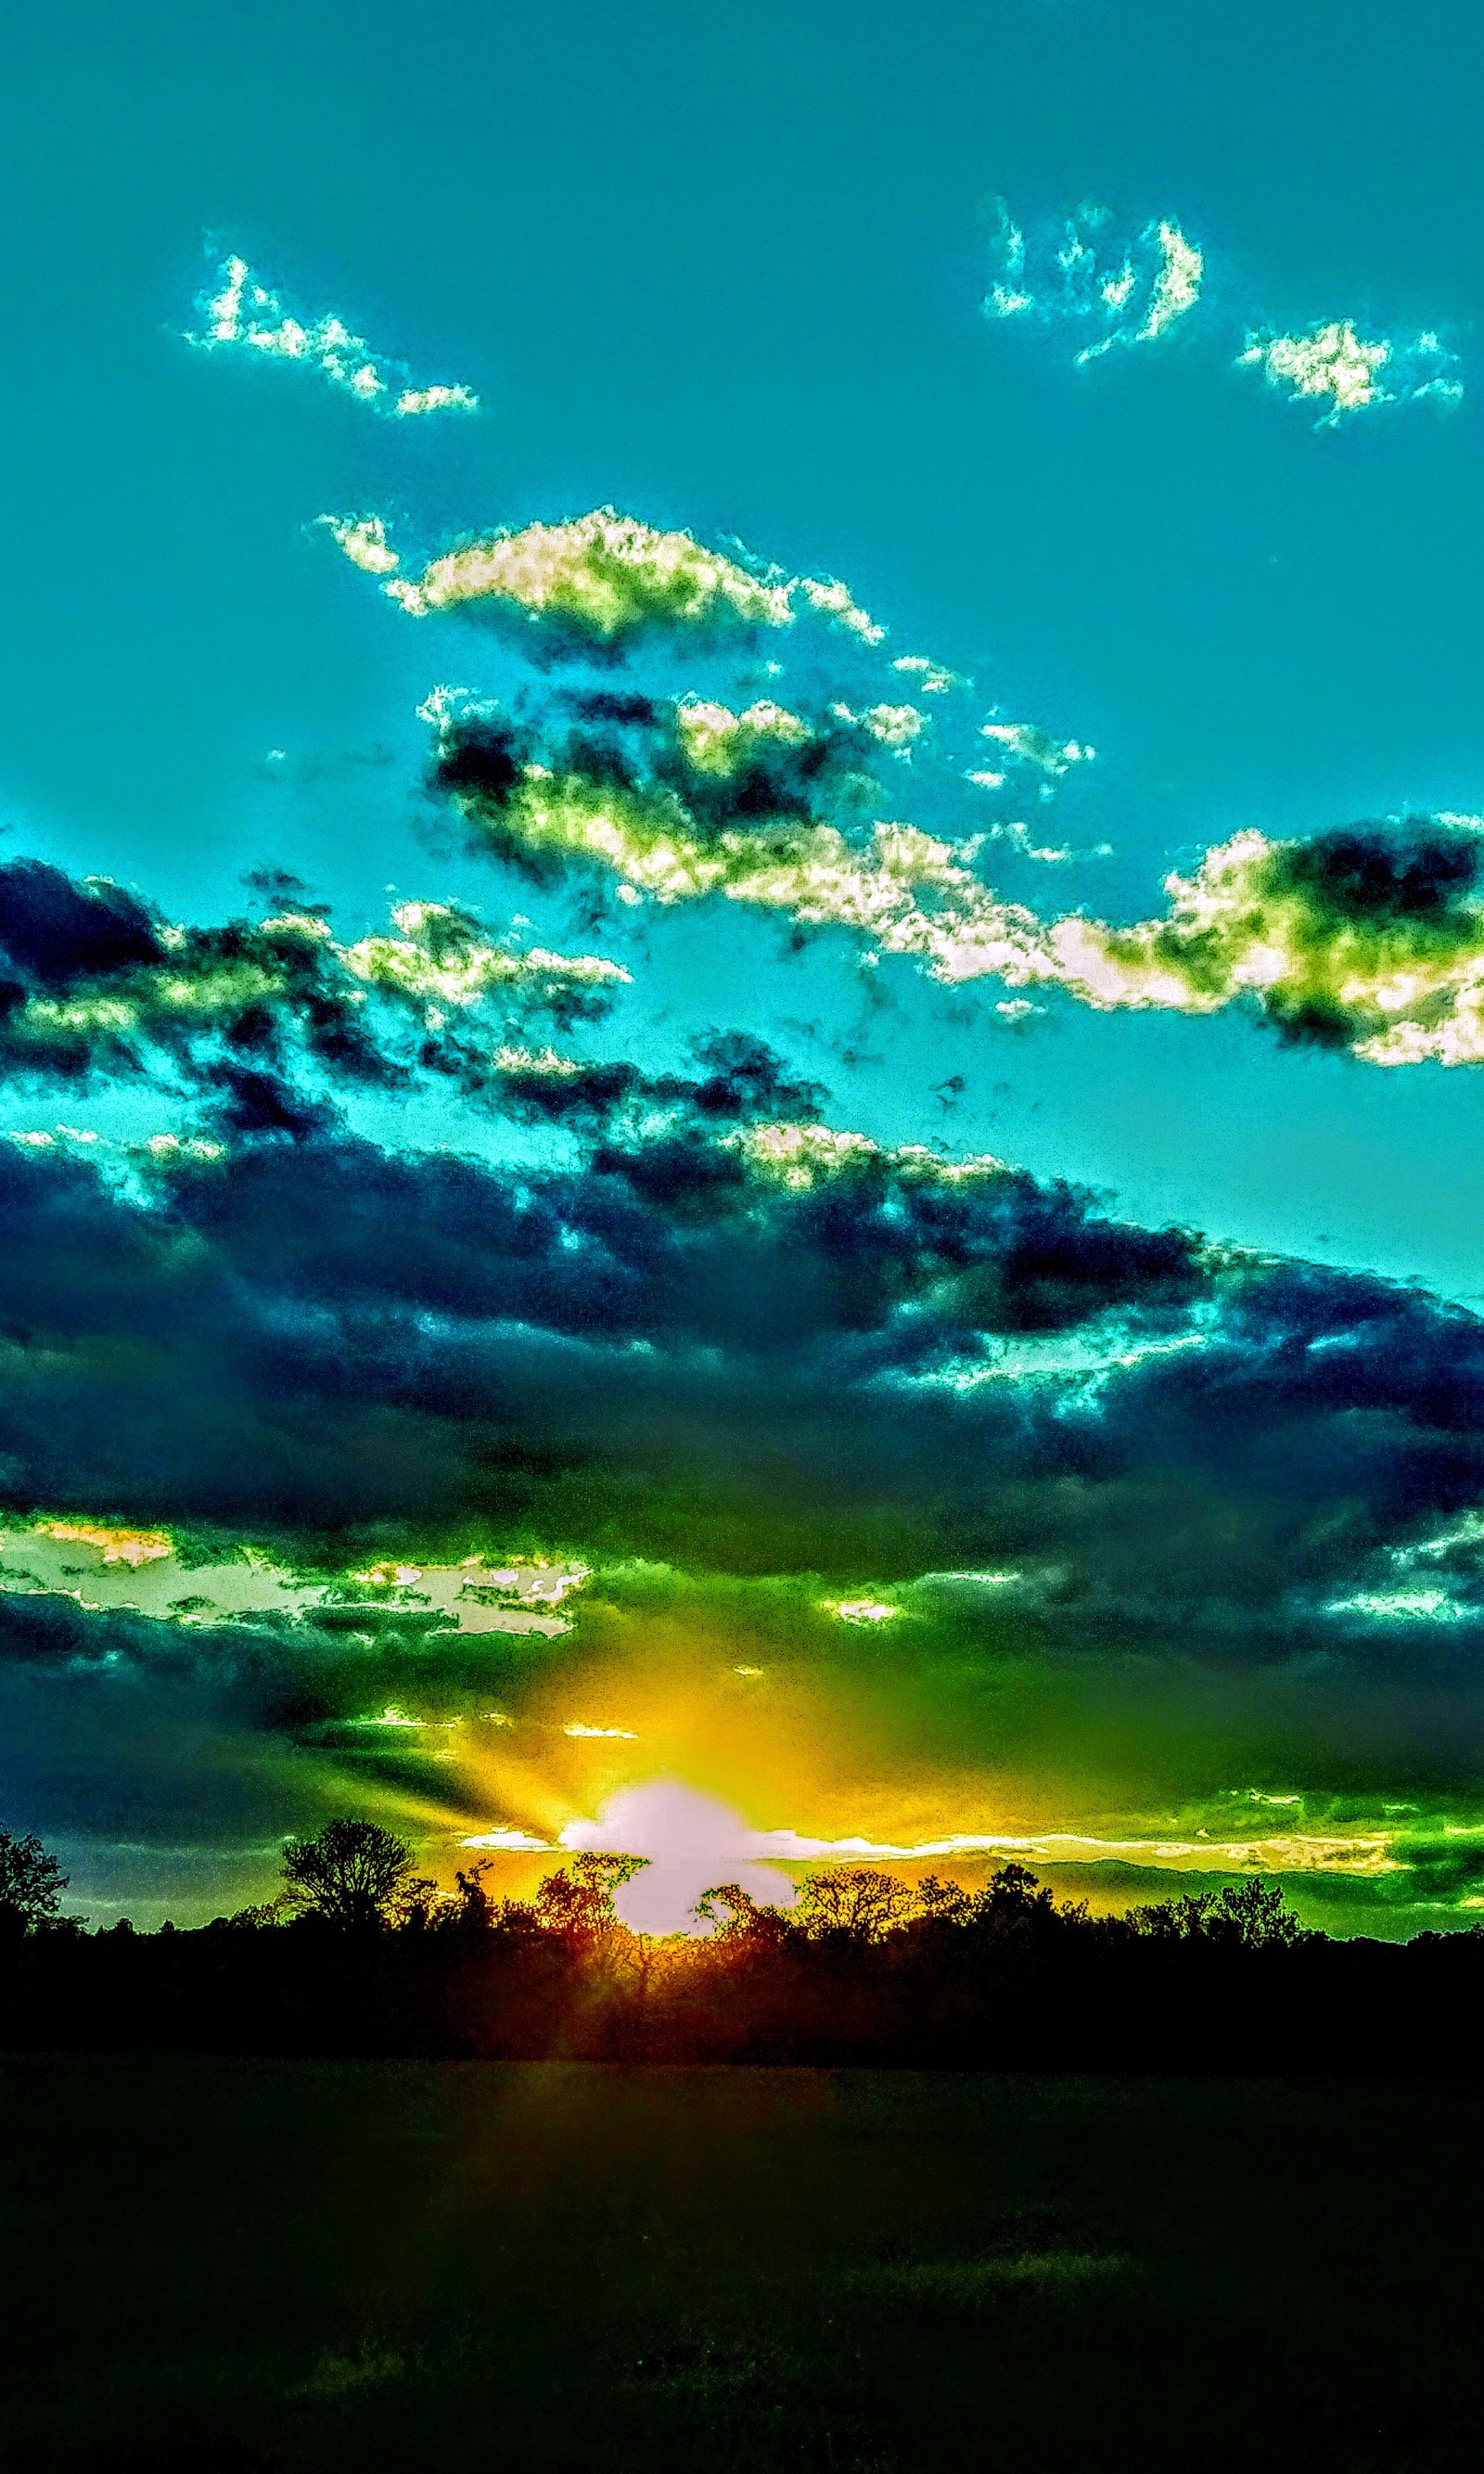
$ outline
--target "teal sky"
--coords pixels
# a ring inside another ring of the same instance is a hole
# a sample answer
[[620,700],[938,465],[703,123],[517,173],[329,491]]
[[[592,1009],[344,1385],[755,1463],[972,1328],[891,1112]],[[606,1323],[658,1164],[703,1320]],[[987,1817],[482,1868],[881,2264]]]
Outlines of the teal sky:
[[[466,1845],[546,1862],[628,1789],[676,1780],[744,1816],[749,1848],[1053,1849],[1063,1866],[1272,1862],[1355,1923],[1471,1922],[1484,1900],[1484,225],[1475,209],[1484,35],[1457,0],[1195,11],[1161,0],[746,0],[83,9],[66,0],[0,35],[7,589],[0,595],[0,1062],[11,1076],[0,1145],[0,1817],[56,1837],[92,1911],[168,1905],[179,1862],[201,1912],[269,1884],[283,1832],[353,1804],[394,1815],[444,1872]],[[398,374],[378,405],[278,354],[189,343],[235,254],[302,320],[340,319]],[[952,843],[901,947],[796,891],[831,849],[862,902],[890,877],[877,827],[908,820]],[[534,524],[557,533],[578,611],[486,575],[453,611],[393,605],[459,544],[499,564]],[[934,980],[944,918],[1023,939],[1024,979]],[[695,695],[774,706],[751,758],[697,756]],[[654,579],[697,544],[726,556],[731,603],[678,612]],[[637,520],[617,636],[592,617],[612,542],[579,521],[606,507]],[[1074,214],[1116,300],[1073,316],[1055,258]],[[670,903],[643,875],[651,830],[722,872]],[[474,906],[495,943],[415,919],[377,949],[390,900]],[[470,388],[480,408],[389,419],[398,388]],[[876,647],[808,597],[834,578],[888,632]],[[926,726],[904,754],[879,716],[911,690]],[[1394,1034],[1476,1062],[1366,1062]],[[137,1142],[169,1124],[201,1138],[167,1156]],[[1172,873],[1209,907],[1166,920]],[[131,1148],[23,1138],[64,1125]],[[949,694],[890,662],[945,665]]]
[[[218,916],[254,861],[290,863],[348,917],[378,915],[383,886],[490,897],[489,874],[418,843],[419,700],[451,656],[384,605],[304,526],[328,507],[401,513],[419,538],[609,503],[849,582],[892,636],[972,673],[985,702],[1097,746],[1098,762],[1041,823],[1114,850],[1031,892],[1124,917],[1158,910],[1160,878],[1244,824],[1297,835],[1413,807],[1472,812],[1484,801],[1484,711],[1477,692],[1484,495],[1475,363],[1484,240],[1470,203],[1480,37],[1457,7],[1187,10],[1113,0],[894,9],[762,6],[359,9],[57,11],[12,27],[4,49],[9,590],[0,612],[0,788],[12,840],[70,866],[126,876],[182,910]],[[799,1049],[832,1088],[835,1118],[900,1138],[928,1128],[1113,1189],[1131,1213],[1413,1276],[1474,1297],[1484,1174],[1475,1072],[1375,1073],[1337,1056],[1279,1050],[1248,1023],[1074,1012],[1006,1032],[984,1003],[955,1009],[902,964],[857,1069]],[[1078,370],[1064,336],[986,324],[987,201],[1000,194],[1028,229],[1096,197],[1131,228],[1172,215],[1206,254],[1206,296],[1189,333]],[[477,386],[477,419],[388,425],[295,371],[236,367],[182,348],[209,231],[311,309],[330,307],[413,369]],[[1340,315],[1383,333],[1442,329],[1469,387],[1454,413],[1405,405],[1326,430],[1230,361],[1246,324],[1299,327]],[[731,970],[778,1027],[855,1006],[855,958],[831,950],[783,978],[769,929],[718,958],[709,922],[678,918],[650,962],[640,1010],[667,1008],[664,1037],[719,1015]],[[965,1089],[946,1126],[928,1094],[951,1074]]]

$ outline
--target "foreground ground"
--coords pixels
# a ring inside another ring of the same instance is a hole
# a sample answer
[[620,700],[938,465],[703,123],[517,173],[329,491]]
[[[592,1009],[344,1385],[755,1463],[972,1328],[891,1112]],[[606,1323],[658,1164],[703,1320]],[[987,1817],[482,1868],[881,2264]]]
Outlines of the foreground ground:
[[439,2467],[770,2474],[775,2467],[861,2474],[985,2466],[1015,2474],[1288,2467],[1359,2474],[1478,2465],[1484,2403],[1477,2083],[1220,2081],[500,2065],[0,2056],[0,2462],[11,2467],[166,2474]]

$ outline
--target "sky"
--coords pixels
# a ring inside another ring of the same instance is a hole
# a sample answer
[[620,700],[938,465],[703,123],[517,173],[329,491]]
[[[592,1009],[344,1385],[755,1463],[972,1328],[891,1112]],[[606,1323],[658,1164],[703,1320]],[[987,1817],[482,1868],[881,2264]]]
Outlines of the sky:
[[651,1857],[643,1918],[677,1922],[712,1861],[776,1884],[832,1855],[979,1867],[1010,1851],[1099,1904],[1263,1866],[1317,1923],[1390,1934],[1470,1925],[1484,1861],[1478,1552],[1483,1534],[1484,723],[1478,694],[1484,254],[1468,186],[1481,37],[1453,6],[1184,12],[1152,0],[997,0],[901,13],[870,6],[485,6],[49,12],[3,40],[8,592],[0,604],[0,987],[7,1375],[0,1427],[0,1819],[60,1847],[82,1912],[190,1921],[264,1894],[285,1834],[350,1808],[396,1821],[442,1879],[477,1845],[516,1888],[564,1847],[619,1844]]

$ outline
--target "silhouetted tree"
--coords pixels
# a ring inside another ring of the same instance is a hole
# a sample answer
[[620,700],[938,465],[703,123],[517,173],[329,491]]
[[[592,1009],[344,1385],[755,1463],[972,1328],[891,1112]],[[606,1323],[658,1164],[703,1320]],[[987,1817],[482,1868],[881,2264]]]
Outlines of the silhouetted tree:
[[692,1911],[699,1922],[711,1928],[708,1940],[711,1945],[778,1946],[796,1929],[785,1913],[770,1905],[763,1905],[736,1881],[709,1887],[695,1903]]
[[614,1892],[645,1867],[646,1859],[608,1854],[581,1854],[569,1866],[545,1877],[536,1895],[534,1909],[537,1922],[545,1928],[588,1938],[604,1938],[624,1929],[614,1906]]
[[914,1903],[912,1885],[893,1877],[865,1868],[835,1867],[810,1878],[801,1900],[802,1921],[813,1937],[839,1935],[864,1940],[877,1940],[908,1918]]
[[289,1840],[282,1859],[286,1900],[297,1913],[316,1915],[347,1928],[381,1928],[402,1921],[431,1894],[432,1885],[412,1879],[412,1850],[391,1831],[373,1822],[340,1817],[329,1822],[312,1838]]
[[1189,1894],[1131,1910],[1127,1922],[1137,1936],[1156,1941],[1199,1941],[1250,1950],[1294,1948],[1315,1937],[1288,1906],[1281,1889],[1258,1877],[1227,1885],[1220,1893]]
[[59,1921],[61,1897],[69,1883],[57,1859],[35,1834],[18,1836],[0,1827],[0,1933],[14,1935],[32,1932]]
[[486,1877],[491,1869],[492,1859],[485,1856],[466,1869],[455,1870],[455,1894],[444,1901],[437,1920],[442,1928],[475,1933],[489,1931],[495,1923],[496,1906],[485,1885]]
[[924,1918],[935,1924],[959,1925],[967,1921],[973,1906],[972,1895],[962,1885],[933,1876],[925,1876],[918,1884],[918,1904]]

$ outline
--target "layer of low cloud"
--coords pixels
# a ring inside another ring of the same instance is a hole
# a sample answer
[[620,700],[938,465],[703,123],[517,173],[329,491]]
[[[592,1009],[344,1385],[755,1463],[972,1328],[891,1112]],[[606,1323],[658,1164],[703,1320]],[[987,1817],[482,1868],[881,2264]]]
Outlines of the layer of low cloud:
[[455,383],[414,384],[404,365],[377,352],[334,312],[312,317],[294,313],[280,293],[262,281],[240,255],[223,259],[215,276],[216,288],[206,290],[195,303],[200,324],[185,340],[207,352],[225,351],[306,368],[377,413],[400,420],[444,412],[477,411],[479,398],[466,385]]

